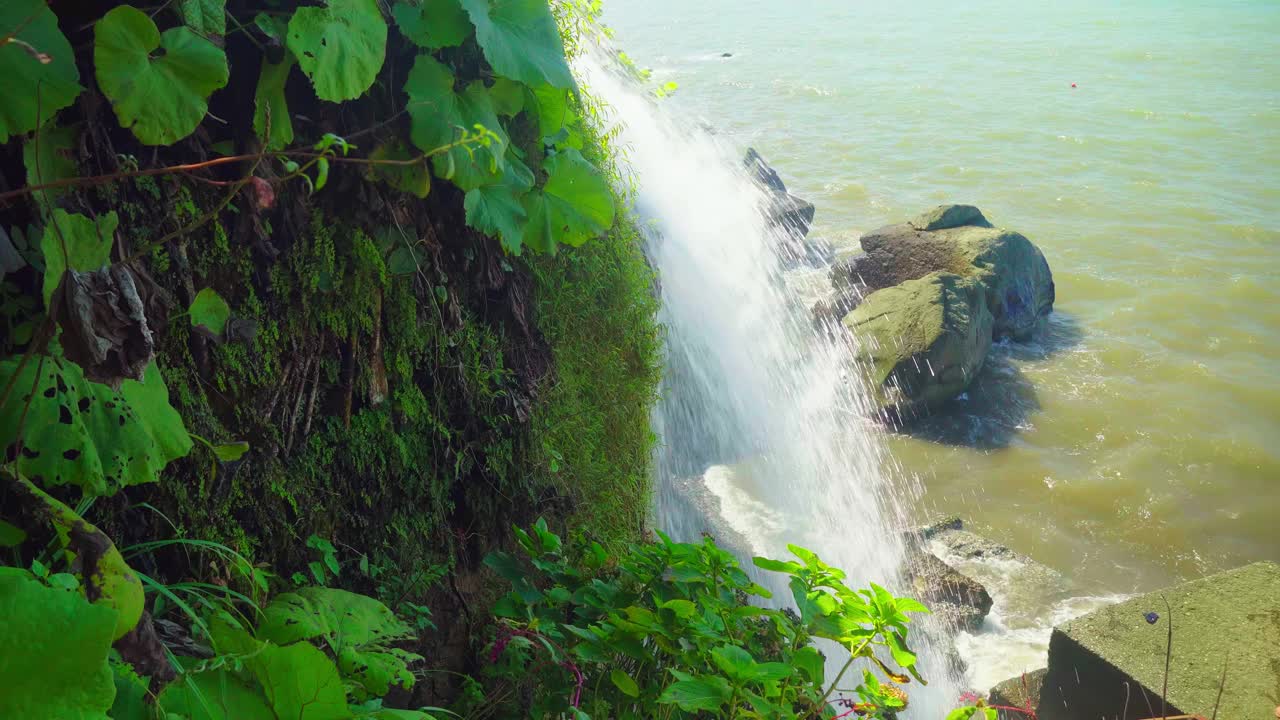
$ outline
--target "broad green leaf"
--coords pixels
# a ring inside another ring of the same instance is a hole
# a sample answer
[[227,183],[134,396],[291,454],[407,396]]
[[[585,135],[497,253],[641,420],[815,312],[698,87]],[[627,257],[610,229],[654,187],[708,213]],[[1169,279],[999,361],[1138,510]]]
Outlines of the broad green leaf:
[[436,174],[446,178],[465,191],[502,181],[506,149],[510,142],[494,110],[487,88],[479,81],[473,81],[457,98],[456,105],[460,124],[474,133],[476,125],[482,126],[498,136],[487,146],[476,143],[451,149],[446,153],[434,156],[432,160]]
[[759,663],[753,667],[750,673],[750,680],[763,683],[776,682],[783,680],[791,676],[793,668],[785,663],[777,662],[768,662],[764,663]]
[[147,680],[139,676],[132,666],[113,655],[109,661],[115,688],[115,696],[109,715],[114,720],[153,720],[156,716],[154,707],[147,702],[148,686]]
[[753,560],[754,565],[762,569],[770,571],[791,574],[797,573],[803,570],[803,566],[793,562],[776,560],[756,556]]
[[225,5],[225,0],[179,0],[178,8],[185,24],[197,33],[208,36],[221,36],[226,34]]
[[696,611],[696,605],[691,601],[683,599],[673,599],[661,603],[660,607],[668,609],[674,612],[677,617],[687,619],[693,616]]
[[[6,404],[0,408],[0,447],[9,448],[17,439],[18,420],[29,391],[32,399],[23,428],[23,450],[17,457],[17,470],[41,486],[54,487],[68,484],[77,485],[90,495],[109,495],[121,487],[155,481],[167,463],[190,452],[191,441],[176,410],[169,405],[168,392],[154,363],[147,368],[143,384],[126,379],[118,393],[105,385],[86,380],[80,367],[62,358],[45,357],[38,379],[36,373],[41,364],[37,356],[24,367]],[[20,361],[16,358],[0,362],[0,386],[7,384],[17,370]]]
[[371,87],[384,61],[387,36],[387,27],[376,0],[328,0],[325,7],[301,7],[296,10],[288,26],[287,45],[297,59],[300,67],[311,80],[319,98],[334,102],[356,99]]
[[286,54],[285,59],[278,63],[272,63],[263,58],[258,82],[255,92],[255,108],[253,120],[253,128],[258,137],[263,140],[266,149],[275,150],[282,149],[293,141],[294,135],[285,92],[288,76],[295,62],[293,54]]
[[[420,198],[425,198],[429,194],[431,186],[431,175],[426,159],[410,164],[400,164],[370,165],[370,174],[385,182],[392,187]],[[393,161],[408,160],[419,157],[398,139],[394,139],[378,146],[370,153],[370,160],[389,160]]]
[[523,244],[542,252],[553,252],[557,242],[576,247],[608,230],[612,226],[614,218],[613,196],[608,183],[600,173],[575,150],[570,149],[559,152],[544,164],[549,176],[545,186],[526,195],[525,208],[528,218]]
[[544,84],[533,88],[532,92],[536,105],[540,137],[547,138],[555,136],[563,131],[577,118],[572,110],[569,98],[569,90]]
[[661,704],[674,704],[686,711],[693,712],[701,710],[716,711],[730,699],[732,691],[728,681],[720,677],[699,677],[678,681],[667,687],[657,701]]
[[[27,185],[33,186],[76,177],[78,172],[75,156],[75,144],[79,126],[55,126],[46,124],[23,144],[23,157],[26,170]],[[47,219],[54,208],[54,202],[68,192],[63,187],[33,192],[32,197],[40,208],[42,217]]]
[[230,462],[238,460],[250,449],[249,443],[245,441],[236,441],[238,442],[224,443],[213,446],[213,451],[218,460],[225,462]]
[[422,659],[417,655],[393,648],[390,643],[413,636],[412,628],[398,619],[385,605],[373,598],[332,588],[308,587],[278,596],[264,611],[264,618],[258,629],[258,638],[283,645],[302,640],[322,639],[336,655],[343,677],[363,688],[363,697],[376,697],[386,694],[392,685],[407,687],[414,681],[407,664]]
[[565,58],[563,43],[554,17],[546,0],[460,0],[476,29],[476,36],[486,58],[497,74],[534,86],[546,83],[562,88],[574,87],[574,81]]
[[424,54],[418,56],[405,81],[404,89],[409,99],[407,107],[411,120],[411,140],[422,152],[430,152],[452,142],[459,136],[462,119],[454,89],[455,78],[449,69],[429,55]]
[[25,531],[18,527],[0,519],[0,547],[15,547],[19,545],[26,539],[27,535]]
[[205,329],[214,335],[219,336],[223,334],[230,315],[230,308],[224,299],[215,291],[211,288],[203,288],[198,292],[189,309],[189,318],[192,326]]
[[0,144],[7,142],[10,136],[28,132],[52,118],[55,113],[71,104],[80,93],[79,74],[71,46],[58,27],[58,19],[43,0],[6,0],[0,3],[0,37],[12,37],[19,42],[0,44],[0,70],[4,76],[3,100],[0,104]]
[[499,238],[506,252],[518,255],[521,250],[521,243],[526,215],[520,199],[531,187],[533,182],[532,172],[517,158],[509,153],[506,161],[503,180],[498,183],[478,187],[467,192],[464,201],[467,225],[488,235]]
[[66,270],[87,271],[97,270],[109,264],[111,251],[118,222],[116,213],[111,211],[95,220],[79,214],[71,214],[59,208],[54,210],[49,223],[45,226],[40,244],[45,260],[45,272],[43,282],[42,295],[46,308],[50,307],[50,301]]
[[228,82],[228,68],[224,52],[210,41],[185,26],[175,27],[161,33],[146,14],[130,5],[113,8],[95,26],[94,63],[99,86],[111,101],[121,127],[130,128],[141,143],[153,145],[169,145],[192,133],[206,114],[208,97]]
[[640,693],[637,683],[627,673],[620,669],[616,668],[610,672],[610,680],[620,691],[629,697],[638,698]]
[[282,648],[268,643],[248,664],[261,685],[266,698],[277,717],[301,720],[345,720],[350,717],[342,681],[333,662],[315,646],[305,642],[299,642]]
[[399,0],[391,10],[396,23],[404,36],[418,46],[433,50],[461,45],[471,33],[472,25],[458,0]]
[[518,114],[524,109],[526,88],[523,84],[500,76],[489,89],[495,112],[503,117],[512,117]]
[[898,610],[909,612],[917,612],[930,613],[929,608],[916,600],[911,598],[900,597],[902,598],[896,598],[896,603]]
[[756,663],[748,651],[740,647],[732,645],[725,645],[712,650],[711,655],[714,662],[726,676],[738,684],[751,679]]
[[792,657],[792,661],[807,677],[811,683],[817,686],[824,686],[825,660],[817,649],[811,646],[805,646],[796,651]]
[[90,604],[77,593],[46,587],[24,570],[0,567],[0,718],[73,718],[77,720],[105,720],[114,698],[115,688],[107,658],[116,621],[116,612],[108,607]]
[[506,552],[491,552],[484,560],[484,564],[495,570],[499,576],[511,582],[515,582],[524,578],[525,572],[523,568],[513,556]]
[[177,715],[190,720],[218,720],[261,719],[268,720],[277,717],[260,690],[248,684],[224,668],[219,668],[191,674],[184,674],[167,686],[159,696],[158,703],[165,713],[171,718]]

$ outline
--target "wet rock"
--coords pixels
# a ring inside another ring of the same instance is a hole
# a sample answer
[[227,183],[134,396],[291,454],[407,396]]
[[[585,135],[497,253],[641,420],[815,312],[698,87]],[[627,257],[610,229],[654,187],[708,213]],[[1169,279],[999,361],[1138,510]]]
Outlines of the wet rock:
[[[1055,627],[1050,641],[1047,670],[1039,705],[1042,720],[1073,720],[1102,717],[1129,720],[1159,716],[1167,662],[1167,716],[1189,715],[1224,718],[1266,718],[1275,713],[1280,676],[1280,564],[1259,562],[1105,607]],[[1165,660],[1170,620],[1173,628],[1172,655]],[[1229,664],[1225,688],[1221,687],[1224,660]]]
[[843,319],[844,326],[858,338],[857,355],[870,365],[872,384],[881,414],[892,421],[901,422],[927,413],[966,389],[984,362],[992,340],[992,315],[987,308],[983,285],[953,273],[937,272],[871,293]]
[[922,550],[916,549],[908,553],[905,569],[907,578],[916,597],[956,628],[967,630],[977,630],[994,604],[991,596],[982,584],[962,574],[937,557]]
[[762,212],[771,225],[778,230],[779,243],[778,252],[785,265],[807,264],[818,266],[830,264],[834,257],[834,248],[823,240],[807,238],[817,209],[812,203],[789,193],[781,177],[754,148],[749,148],[743,161],[750,176],[764,192]]
[[[1001,682],[990,689],[987,701],[989,706],[1000,706],[1017,708],[1035,713],[1037,712],[1043,684],[1048,670],[1042,668]],[[1035,716],[1026,712],[998,710],[1000,720],[1021,720]]]

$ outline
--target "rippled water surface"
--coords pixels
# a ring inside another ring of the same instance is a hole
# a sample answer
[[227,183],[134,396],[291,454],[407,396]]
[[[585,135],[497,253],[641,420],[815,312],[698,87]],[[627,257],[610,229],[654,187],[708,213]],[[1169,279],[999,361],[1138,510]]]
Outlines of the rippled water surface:
[[1280,2],[1192,2],[1169,0],[1037,3],[1020,0],[857,2],[850,0],[608,0],[606,18],[622,47],[659,80],[680,83],[672,102],[698,115],[733,143],[758,147],[796,192],[818,204],[815,233],[851,249],[860,233],[947,201],[976,203],[994,223],[1022,231],[1043,249],[1054,271],[1059,298],[1049,331],[1035,343],[998,347],[967,399],[914,433],[889,439],[892,460],[926,487],[922,507],[963,514],[974,527],[1069,575],[1088,593],[1129,593],[1258,559],[1280,559],[1280,169]]

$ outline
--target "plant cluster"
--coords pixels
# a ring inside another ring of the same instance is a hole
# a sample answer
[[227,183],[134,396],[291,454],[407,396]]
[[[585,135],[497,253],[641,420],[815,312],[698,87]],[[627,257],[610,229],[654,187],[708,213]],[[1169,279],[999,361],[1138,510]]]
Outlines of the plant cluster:
[[[928,611],[914,599],[895,597],[877,584],[857,591],[845,585],[845,574],[802,547],[789,546],[798,562],[754,558],[758,569],[782,575],[797,611],[752,604],[770,601],[771,592],[753,581],[732,556],[708,538],[699,544],[679,544],[660,534],[657,542],[635,544],[613,559],[595,542],[571,552],[541,521],[528,532],[515,530],[523,557],[498,552],[485,562],[512,585],[494,610],[500,624],[491,652],[493,680],[499,681],[498,698],[508,703],[527,697],[529,717],[694,718],[835,718],[837,693],[845,693],[850,712],[868,718],[890,718],[907,706],[906,684],[920,679],[908,640],[908,613]],[[829,675],[827,657],[813,644],[820,639],[838,646],[839,670]]]

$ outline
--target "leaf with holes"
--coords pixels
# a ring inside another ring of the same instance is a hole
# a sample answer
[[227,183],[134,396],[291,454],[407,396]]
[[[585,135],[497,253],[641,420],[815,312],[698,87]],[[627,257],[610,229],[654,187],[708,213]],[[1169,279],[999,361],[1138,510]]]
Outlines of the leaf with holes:
[[533,186],[533,174],[514,154],[508,153],[505,165],[503,178],[500,182],[475,188],[467,192],[464,201],[467,224],[474,229],[501,240],[503,247],[511,254],[520,254],[523,231],[527,216],[521,201],[524,194]]
[[198,292],[189,309],[189,317],[191,325],[196,328],[202,328],[216,336],[221,336],[224,332],[230,313],[229,305],[218,293],[211,288],[204,288]]
[[[109,495],[121,487],[155,481],[168,462],[189,453],[192,442],[178,414],[168,402],[168,393],[156,364],[147,367],[144,384],[126,379],[118,393],[105,385],[87,381],[78,365],[57,357],[33,357],[19,373],[20,358],[0,361],[0,387],[6,386],[17,375],[14,388],[0,409],[0,445],[10,457],[16,455],[18,471],[45,487],[75,484],[91,495]],[[22,432],[22,449],[18,449],[19,420],[26,411]]]
[[180,0],[178,8],[185,24],[196,32],[206,36],[221,36],[226,34],[225,5],[225,0]]
[[0,566],[0,658],[6,658],[0,665],[0,718],[74,718],[86,720],[105,720],[116,692],[107,658],[111,645],[116,612],[110,608],[90,604],[77,593],[45,586],[24,570]]
[[294,592],[280,595],[267,607],[257,634],[260,639],[284,645],[302,640],[323,641],[335,655],[344,678],[360,686],[364,697],[382,696],[394,685],[407,688],[412,684],[413,678],[406,665],[422,657],[390,647],[392,642],[414,636],[411,628],[400,620],[383,604],[372,598],[332,588],[307,587]]
[[311,80],[318,97],[324,100],[339,102],[357,98],[370,88],[384,62],[388,27],[375,0],[329,0],[324,7],[302,7],[296,10],[288,25],[287,45],[297,59],[300,67]]
[[148,15],[126,4],[113,9],[95,24],[94,62],[99,86],[111,101],[121,127],[130,128],[141,143],[153,145],[169,145],[192,133],[206,114],[209,95],[227,84],[228,70],[225,53],[210,41],[185,26],[172,28],[161,34]]
[[545,166],[549,176],[546,185],[526,196],[524,204],[528,219],[522,243],[540,252],[553,252],[558,242],[576,247],[608,230],[612,226],[615,212],[612,193],[607,181],[577,150],[567,149],[549,158]]
[[46,5],[45,0],[6,0],[0,4],[0,39],[12,36],[14,40],[0,45],[0,69],[4,76],[4,100],[0,104],[0,144],[7,142],[10,136],[28,132],[47,121],[58,111],[70,105],[80,93],[79,74],[71,46],[59,29],[57,16]]
[[546,83],[559,87],[573,87],[574,81],[565,58],[563,42],[547,0],[460,0],[476,29],[476,36],[486,58],[498,74],[534,86]]
[[118,218],[114,210],[95,220],[79,214],[71,214],[59,208],[53,211],[50,221],[44,229],[40,244],[45,262],[42,295],[46,308],[50,307],[50,301],[54,292],[58,287],[66,270],[87,271],[97,270],[109,264]]
[[402,0],[394,5],[392,13],[397,25],[406,38],[418,46],[432,50],[460,46],[472,32],[472,24],[457,0]]
[[274,150],[282,149],[293,141],[294,133],[285,93],[285,88],[289,74],[294,65],[294,56],[288,53],[280,63],[270,63],[264,57],[255,94],[255,107],[253,121],[254,132],[263,140],[266,148]]

